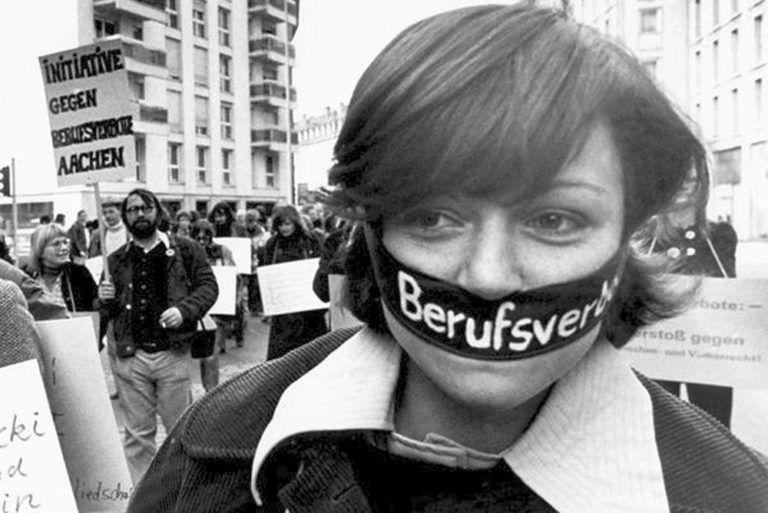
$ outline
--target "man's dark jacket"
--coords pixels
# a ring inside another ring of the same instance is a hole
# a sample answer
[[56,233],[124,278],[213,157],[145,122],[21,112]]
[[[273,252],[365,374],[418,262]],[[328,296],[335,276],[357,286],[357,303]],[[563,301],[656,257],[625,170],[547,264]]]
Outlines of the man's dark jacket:
[[[177,307],[181,312],[183,320],[181,327],[169,331],[169,338],[173,346],[182,344],[193,335],[198,322],[213,305],[218,297],[218,288],[217,283],[202,246],[193,241],[179,238],[169,237],[170,246],[166,251],[167,289],[168,307]],[[133,242],[129,242],[109,255],[108,262],[112,282],[115,287],[115,299],[101,303],[101,313],[109,320],[113,320],[116,343],[116,352],[119,357],[133,356],[136,348],[132,336],[131,322],[133,263],[129,253]]]
[[[266,507],[258,508],[250,492],[251,471],[256,447],[284,390],[320,362],[354,333],[354,328],[332,332],[277,359],[255,367],[216,388],[191,406],[175,426],[133,494],[127,513],[277,512],[306,513],[330,512],[347,513],[371,511],[368,503],[338,436],[317,434],[294,438],[282,443],[268,459],[259,488],[266,500]],[[652,399],[657,444],[671,513],[765,513],[768,509],[768,463],[763,456],[746,447],[721,425],[701,410],[679,400],[645,377],[637,375]]]

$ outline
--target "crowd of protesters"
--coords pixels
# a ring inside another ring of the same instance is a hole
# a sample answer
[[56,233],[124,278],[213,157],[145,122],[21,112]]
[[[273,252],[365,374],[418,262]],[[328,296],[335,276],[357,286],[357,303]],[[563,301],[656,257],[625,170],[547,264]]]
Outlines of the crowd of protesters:
[[[236,211],[228,201],[215,204],[209,213],[181,210],[170,216],[153,192],[137,188],[124,197],[102,197],[101,216],[90,221],[86,210],[79,211],[74,222],[67,228],[65,215],[42,216],[30,239],[30,253],[17,262],[4,243],[0,279],[16,284],[34,320],[64,319],[78,312],[99,312],[98,352],[106,349],[115,384],[110,398],[116,400],[124,425],[124,448],[133,480],[138,482],[157,451],[155,440],[158,428],[156,412],[168,432],[189,404],[192,396],[188,360],[190,356],[199,360],[201,382],[206,393],[219,384],[219,354],[227,352],[227,340],[234,339],[235,348],[244,347],[248,318],[270,325],[267,358],[271,360],[329,331],[324,310],[265,317],[256,272],[259,266],[317,257],[327,262],[343,245],[335,218],[310,205],[299,210],[289,205],[275,207],[269,216],[265,207]],[[236,265],[229,247],[216,241],[233,237],[250,238],[250,272],[237,275],[234,315],[205,315],[220,293],[211,267]],[[190,349],[197,334],[204,330],[205,318],[212,320],[212,347],[202,355]],[[93,276],[85,262],[103,254],[107,258],[109,275]],[[323,264],[317,275],[325,278],[328,266]],[[98,229],[99,218],[104,224],[103,232]]]

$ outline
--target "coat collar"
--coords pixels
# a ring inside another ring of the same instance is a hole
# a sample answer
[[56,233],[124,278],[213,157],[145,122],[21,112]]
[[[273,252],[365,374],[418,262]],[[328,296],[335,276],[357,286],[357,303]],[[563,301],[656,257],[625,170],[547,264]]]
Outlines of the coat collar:
[[[603,340],[597,343],[584,359],[555,385],[547,401],[527,431],[503,456],[507,464],[530,487],[559,511],[566,513],[608,511],[667,512],[668,507],[653,423],[651,398],[616,349]],[[271,421],[262,434],[253,462],[252,489],[256,500],[260,502],[261,473],[271,454],[295,440],[315,434],[373,430],[393,431],[392,408],[401,354],[399,346],[387,337],[366,328],[340,347],[320,364],[287,388],[280,399]]]

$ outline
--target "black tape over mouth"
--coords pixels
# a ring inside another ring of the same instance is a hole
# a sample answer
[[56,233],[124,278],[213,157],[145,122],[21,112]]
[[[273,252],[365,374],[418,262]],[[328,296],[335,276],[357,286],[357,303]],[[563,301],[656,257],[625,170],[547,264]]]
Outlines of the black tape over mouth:
[[449,284],[410,268],[397,261],[381,243],[377,241],[370,250],[376,280],[386,309],[404,328],[427,343],[461,356],[484,360],[516,360],[530,357],[558,349],[578,340],[595,328],[605,318],[619,282],[625,260],[623,251],[619,251],[599,269],[588,276],[572,281],[514,293],[498,300],[487,300],[457,286]]

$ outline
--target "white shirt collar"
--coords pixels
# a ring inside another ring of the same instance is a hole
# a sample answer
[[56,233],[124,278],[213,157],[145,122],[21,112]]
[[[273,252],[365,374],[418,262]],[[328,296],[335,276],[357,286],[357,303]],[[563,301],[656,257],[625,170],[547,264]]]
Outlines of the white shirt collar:
[[[557,383],[529,428],[503,456],[509,467],[532,489],[561,513],[628,512],[669,512],[655,437],[650,397],[617,350],[604,341],[596,344],[583,360]],[[257,503],[261,503],[256,479],[269,453],[283,441],[301,433],[324,431],[359,430],[393,430],[394,393],[399,374],[401,349],[391,338],[363,329],[332,353],[322,362],[285,390],[257,447],[252,467],[252,491]]]
[[160,230],[156,230],[157,237],[151,247],[145,248],[137,243],[135,239],[131,239],[131,243],[143,249],[145,253],[150,252],[155,247],[162,242],[166,248],[170,248],[170,244],[169,237],[167,233]]

